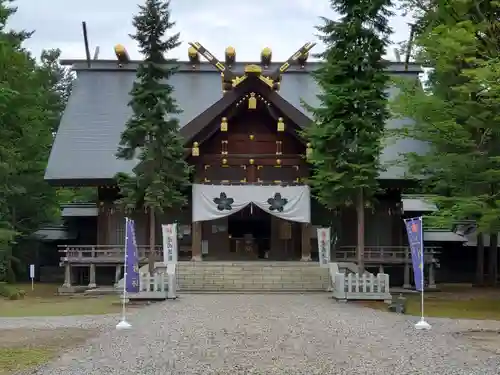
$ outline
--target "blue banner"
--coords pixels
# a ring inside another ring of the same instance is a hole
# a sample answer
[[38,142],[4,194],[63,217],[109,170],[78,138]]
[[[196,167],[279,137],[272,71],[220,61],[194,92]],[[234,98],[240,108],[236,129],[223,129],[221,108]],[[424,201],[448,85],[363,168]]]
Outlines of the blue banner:
[[138,255],[138,251],[136,242],[135,231],[135,224],[133,220],[126,218],[125,239],[125,273],[124,278],[126,290],[129,293],[139,293],[139,278]]
[[411,252],[412,261],[414,273],[414,277],[416,290],[421,291],[423,290],[423,271],[424,263],[423,265],[424,256],[423,252],[424,248],[423,241],[423,232],[422,217],[404,219],[408,237],[409,245]]

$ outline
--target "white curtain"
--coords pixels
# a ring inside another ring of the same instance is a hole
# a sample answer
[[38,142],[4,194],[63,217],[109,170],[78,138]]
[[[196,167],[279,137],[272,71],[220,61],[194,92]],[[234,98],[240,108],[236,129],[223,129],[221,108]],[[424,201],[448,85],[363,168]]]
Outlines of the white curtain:
[[194,184],[192,192],[193,194],[192,219],[194,222],[211,220],[227,216],[239,211],[249,204],[252,203],[266,212],[286,220],[298,222],[310,223],[310,191],[308,186],[265,186],[243,185],[214,185]]

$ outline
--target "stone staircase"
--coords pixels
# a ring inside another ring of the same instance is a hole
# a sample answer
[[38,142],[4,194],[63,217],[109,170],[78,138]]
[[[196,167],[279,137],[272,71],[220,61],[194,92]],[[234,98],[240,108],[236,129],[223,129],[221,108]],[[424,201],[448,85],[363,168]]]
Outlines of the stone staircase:
[[217,262],[208,261],[204,262],[180,262],[178,268],[178,279],[179,291],[194,292],[315,292],[326,291],[329,285],[329,278],[328,269],[319,267],[318,263],[294,262],[271,262],[265,261],[231,262]]
[[[179,292],[290,292],[322,292],[327,290],[329,285],[329,274],[327,268],[320,268],[318,262],[277,262],[265,261],[219,262],[213,261],[191,262],[178,262],[178,282]],[[156,263],[157,269],[165,268],[162,263]],[[147,272],[149,267],[143,266],[140,271]],[[123,288],[123,278],[116,287]]]

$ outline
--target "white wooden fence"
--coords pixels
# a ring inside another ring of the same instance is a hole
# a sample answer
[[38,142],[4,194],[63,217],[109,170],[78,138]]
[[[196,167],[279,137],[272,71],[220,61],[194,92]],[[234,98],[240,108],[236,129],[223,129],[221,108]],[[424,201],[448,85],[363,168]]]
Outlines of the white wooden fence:
[[142,299],[153,300],[164,300],[167,298],[168,288],[168,279],[166,273],[156,273],[152,275],[149,273],[140,273],[139,284],[139,293],[128,293],[128,298],[131,300],[138,300]]
[[389,289],[389,275],[380,273],[376,275],[366,273],[362,275],[352,273],[348,274],[337,272],[338,268],[337,266],[330,266],[330,276],[333,292],[333,297],[336,299],[347,300],[377,300],[390,301],[392,298]]

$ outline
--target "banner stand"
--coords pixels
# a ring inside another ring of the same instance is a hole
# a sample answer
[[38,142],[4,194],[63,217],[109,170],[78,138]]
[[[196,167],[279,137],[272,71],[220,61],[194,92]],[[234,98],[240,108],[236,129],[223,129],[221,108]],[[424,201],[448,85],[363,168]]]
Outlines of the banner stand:
[[128,274],[127,270],[128,250],[128,246],[129,236],[132,236],[132,233],[129,233],[130,230],[129,225],[129,219],[125,218],[126,223],[125,224],[125,236],[124,259],[124,271],[123,284],[122,307],[122,316],[120,322],[116,326],[116,330],[127,330],[132,328],[131,324],[127,322],[126,317],[127,290],[127,278]]
[[415,286],[418,291],[420,288],[421,296],[421,316],[420,321],[415,324],[415,328],[418,330],[431,330],[431,325],[425,320],[424,313],[424,255],[423,232],[423,218],[421,217],[404,219],[406,229],[411,253],[415,279]]

